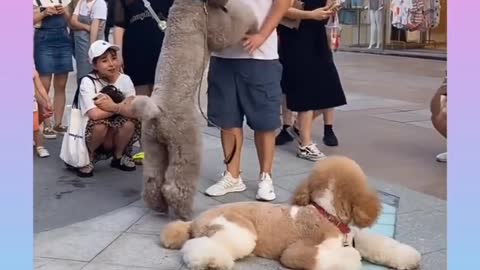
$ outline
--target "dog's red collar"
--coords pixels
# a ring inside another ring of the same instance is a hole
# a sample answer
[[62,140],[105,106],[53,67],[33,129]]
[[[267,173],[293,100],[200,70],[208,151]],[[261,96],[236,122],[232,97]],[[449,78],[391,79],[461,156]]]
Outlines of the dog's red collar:
[[325,217],[328,221],[335,225],[343,234],[347,234],[350,233],[350,229],[348,225],[344,223],[336,217],[327,212],[326,210],[317,204],[315,203],[313,203],[313,204],[321,215]]

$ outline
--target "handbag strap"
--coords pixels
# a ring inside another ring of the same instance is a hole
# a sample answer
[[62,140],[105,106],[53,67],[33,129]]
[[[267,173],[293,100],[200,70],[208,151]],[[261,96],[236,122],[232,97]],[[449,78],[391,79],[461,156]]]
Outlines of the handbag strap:
[[75,93],[74,98],[72,104],[72,108],[79,108],[78,104],[79,100],[80,87],[81,83],[82,80],[87,77],[91,80],[94,85],[94,90],[96,94],[97,92],[97,91],[95,83],[95,78],[92,77],[88,75],[87,75],[83,77],[79,80],[79,81],[76,92]]
[[144,5],[145,7],[149,12],[155,21],[156,21],[159,28],[162,32],[165,31],[166,27],[166,18],[162,15],[161,14],[163,20],[160,19],[151,6],[151,3],[147,0],[143,0]]

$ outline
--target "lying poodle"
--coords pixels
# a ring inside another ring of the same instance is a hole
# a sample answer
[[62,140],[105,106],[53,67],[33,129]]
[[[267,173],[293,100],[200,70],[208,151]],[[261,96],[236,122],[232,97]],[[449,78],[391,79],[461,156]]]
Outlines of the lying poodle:
[[[226,204],[204,212],[191,222],[177,221],[167,224],[161,235],[161,242],[164,247],[171,249],[181,249],[183,260],[190,269],[232,269],[236,260],[252,255],[280,261],[283,266],[294,269],[321,270],[352,270],[361,269],[361,257],[369,261],[397,269],[413,269],[418,267],[421,255],[415,249],[388,237],[372,234],[366,229],[375,223],[381,211],[381,205],[376,192],[367,185],[366,177],[360,167],[353,161],[344,157],[330,157],[316,163],[309,177],[298,187],[293,199],[293,205],[280,205],[258,202],[247,202]],[[355,226],[352,230],[347,224]]]
[[142,195],[148,207],[161,212],[168,212],[169,207],[173,208],[176,215],[185,220],[191,217],[193,200],[200,174],[201,158],[201,143],[200,122],[197,101],[197,95],[202,77],[211,52],[223,49],[241,41],[246,34],[255,30],[257,26],[252,11],[240,3],[217,0],[200,1],[196,0],[176,0],[170,10],[163,45],[157,66],[155,86],[151,97],[136,97],[133,102],[133,112],[142,123],[142,147],[145,153],[144,166],[144,185]]

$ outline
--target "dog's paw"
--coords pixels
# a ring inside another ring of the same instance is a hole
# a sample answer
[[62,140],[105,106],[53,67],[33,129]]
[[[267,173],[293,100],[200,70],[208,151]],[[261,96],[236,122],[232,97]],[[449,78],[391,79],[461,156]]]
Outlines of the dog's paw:
[[395,249],[396,249],[395,255],[392,260],[390,267],[400,270],[411,270],[416,269],[420,266],[421,254],[417,250],[410,246],[405,244],[400,243]]
[[342,268],[338,269],[351,270],[361,269],[362,265],[361,260],[362,259],[360,254],[357,250],[352,247],[341,247],[343,248],[339,248],[339,250],[337,253],[339,257],[342,262]]
[[360,270],[362,266],[360,253],[355,249],[351,247],[340,247],[332,249],[320,249],[316,259],[319,260],[318,261],[314,269],[317,270]]

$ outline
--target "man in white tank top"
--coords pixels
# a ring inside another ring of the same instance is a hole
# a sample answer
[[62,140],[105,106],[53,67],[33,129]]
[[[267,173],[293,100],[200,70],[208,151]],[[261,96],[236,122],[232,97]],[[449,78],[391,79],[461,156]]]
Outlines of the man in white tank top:
[[276,27],[288,9],[292,4],[292,0],[228,0],[232,1],[242,1],[252,9],[258,21],[259,28],[257,33],[246,37],[243,42],[213,55],[211,59],[208,80],[208,116],[211,121],[222,128],[222,146],[226,155],[230,155],[236,143],[236,151],[223,176],[218,182],[207,189],[206,194],[212,196],[221,196],[231,192],[243,192],[246,188],[240,176],[240,155],[243,142],[243,121],[245,116],[247,120],[247,125],[255,131],[255,140],[260,166],[259,183],[256,198],[260,200],[270,201],[276,199],[271,175],[275,146],[275,130],[281,126],[280,115],[280,109],[282,92],[280,83],[281,79],[282,67],[278,59],[278,52]]

